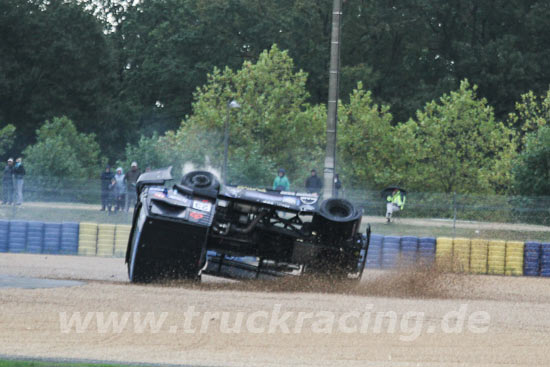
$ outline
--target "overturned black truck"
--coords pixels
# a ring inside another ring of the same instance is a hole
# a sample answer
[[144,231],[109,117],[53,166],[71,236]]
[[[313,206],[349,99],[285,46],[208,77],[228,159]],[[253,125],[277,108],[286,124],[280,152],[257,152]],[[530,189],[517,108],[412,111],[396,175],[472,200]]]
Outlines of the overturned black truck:
[[164,279],[180,279],[199,280],[203,273],[233,278],[254,279],[306,274],[336,277],[343,279],[359,279],[364,269],[369,244],[370,228],[364,235],[360,233],[362,214],[353,204],[343,199],[329,198],[320,203],[317,195],[313,194],[249,188],[226,185],[222,186],[212,173],[205,171],[194,171],[185,175],[180,182],[168,187],[167,182],[172,180],[170,168],[145,173],[140,176],[136,185],[138,200],[134,210],[131,232],[126,254],[129,278],[131,282],[148,282]]

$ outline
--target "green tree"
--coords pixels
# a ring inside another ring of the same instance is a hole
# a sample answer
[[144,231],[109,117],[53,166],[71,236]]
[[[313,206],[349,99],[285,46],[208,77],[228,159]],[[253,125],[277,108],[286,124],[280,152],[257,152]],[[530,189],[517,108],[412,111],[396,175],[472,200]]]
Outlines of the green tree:
[[[74,1],[16,0],[0,1],[0,105],[0,120],[15,125],[18,130],[16,147],[20,149],[33,141],[34,132],[42,122],[55,116],[65,115],[76,121],[80,131],[93,132],[103,135],[113,130],[122,131],[126,126],[120,127],[110,119],[105,117],[106,110],[116,93],[114,86],[114,66],[112,58],[112,50],[104,33],[104,25],[92,14],[86,10],[86,4]],[[113,146],[115,141],[110,140],[103,146],[107,149]]]
[[129,169],[132,162],[137,162],[141,171],[143,171],[148,167],[151,169],[163,168],[174,164],[174,158],[171,153],[170,149],[166,146],[165,141],[156,132],[150,137],[141,136],[136,145],[127,144],[125,151],[125,159],[117,161],[117,166],[122,166],[126,172]]
[[476,94],[477,86],[470,87],[469,81],[463,81],[459,89],[441,97],[439,102],[433,101],[417,112],[416,120],[410,120],[405,126],[414,133],[414,162],[407,173],[410,187],[419,190],[429,191],[469,193],[487,193],[506,191],[511,181],[511,166],[515,151],[515,140],[513,131],[495,119],[492,107],[488,105],[486,99],[479,99]]
[[[189,160],[202,165],[208,160],[212,166],[221,167],[223,162],[223,146],[224,122],[228,120],[230,140],[229,159],[253,162],[252,155],[260,157],[270,163],[269,167],[285,167],[291,180],[306,176],[301,172],[306,171],[313,162],[320,162],[322,155],[324,142],[323,138],[326,115],[323,108],[312,108],[306,101],[308,96],[305,86],[307,77],[303,71],[294,72],[293,62],[286,51],[280,51],[276,45],[271,50],[263,52],[256,63],[246,61],[240,70],[235,72],[227,68],[223,72],[217,69],[209,75],[207,84],[197,90],[193,107],[193,114],[184,120],[180,129],[175,133],[167,136],[175,150],[181,151],[182,161]],[[242,106],[237,109],[228,109],[228,102],[234,99]],[[238,177],[244,172],[230,172]],[[269,176],[274,176],[277,172],[270,172]]]
[[34,187],[46,187],[52,189],[73,189],[75,195],[89,179],[97,178],[105,162],[100,155],[100,148],[96,140],[95,134],[87,134],[78,132],[73,122],[66,117],[55,118],[45,122],[36,132],[36,143],[27,147],[23,152],[26,159],[25,164],[28,178],[32,180]]
[[548,90],[545,96],[538,97],[531,91],[521,95],[521,101],[515,103],[515,111],[509,114],[509,123],[515,127],[519,134],[519,151],[523,150],[526,142],[527,135],[532,132],[536,132],[541,127],[547,125],[550,120],[550,90]]
[[0,129],[0,156],[4,156],[7,152],[9,152],[13,145],[14,141],[15,133],[16,129],[13,125],[9,124]]
[[364,90],[360,82],[349,98],[349,104],[341,105],[339,109],[338,142],[338,170],[346,180],[348,186],[359,187],[378,186],[390,183],[392,172],[396,172],[392,164],[395,146],[393,142],[394,129],[392,125],[392,116],[389,110],[389,106],[379,106],[373,102],[372,93]]
[[535,131],[528,133],[525,140],[525,148],[519,155],[514,163],[513,170],[513,174],[514,180],[513,184],[514,192],[521,195],[531,195],[548,196],[550,193],[550,125],[544,125]]

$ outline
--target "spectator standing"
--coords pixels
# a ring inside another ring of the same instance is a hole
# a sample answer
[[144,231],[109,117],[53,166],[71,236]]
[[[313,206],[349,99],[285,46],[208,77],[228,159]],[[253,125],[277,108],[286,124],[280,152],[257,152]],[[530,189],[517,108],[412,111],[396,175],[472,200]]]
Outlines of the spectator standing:
[[334,191],[335,197],[339,197],[339,193],[342,188],[342,183],[340,179],[339,178],[339,174],[335,174],[334,177]]
[[13,171],[14,176],[15,192],[15,204],[20,206],[23,202],[23,186],[24,182],[25,170],[21,156],[15,160],[16,162]]
[[[114,177],[114,173],[108,187],[107,200],[108,200],[109,212],[109,216],[111,212],[110,210],[111,206],[116,205],[116,199],[117,199],[116,194],[116,180]],[[116,206],[115,207],[115,212],[116,210]]]
[[118,167],[114,176],[115,186],[114,185],[115,205],[115,212],[119,210],[123,210],[125,205],[126,197],[126,189],[127,191],[126,182],[126,178],[123,172],[122,167]]
[[136,184],[139,177],[141,173],[138,168],[137,162],[132,162],[130,170],[126,173],[127,191],[127,196],[126,211],[129,211],[130,207],[135,205],[137,201],[137,197]]
[[306,180],[305,186],[307,191],[310,193],[315,193],[320,194],[323,185],[321,180],[317,175],[317,173],[315,169],[311,169],[311,174]]
[[101,211],[105,211],[106,207],[110,213],[111,212],[112,202],[111,192],[110,188],[114,175],[111,171],[110,167],[108,164],[105,169],[101,174],[100,178],[101,180],[101,202],[102,204]]
[[273,183],[273,189],[276,190],[284,191],[288,191],[290,186],[289,181],[285,174],[286,174],[285,170],[281,167],[278,172],[278,174]]
[[9,205],[13,204],[14,184],[13,169],[14,171],[13,158],[9,158],[5,167],[3,171],[3,199],[2,204],[6,204]]

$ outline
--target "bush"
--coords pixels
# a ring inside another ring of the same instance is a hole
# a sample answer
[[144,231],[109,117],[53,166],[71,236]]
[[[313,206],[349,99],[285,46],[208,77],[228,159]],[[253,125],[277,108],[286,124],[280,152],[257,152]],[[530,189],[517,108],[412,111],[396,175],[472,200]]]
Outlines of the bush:
[[97,178],[99,187],[99,175],[105,162],[100,156],[100,149],[94,134],[86,134],[78,132],[73,122],[67,117],[56,118],[51,121],[46,121],[36,132],[37,136],[36,143],[26,148],[23,152],[27,174],[27,182],[26,187],[32,190],[39,197],[41,190],[47,192],[60,193],[59,199],[64,201],[73,200],[91,199],[90,190],[81,190],[88,187],[89,179]]

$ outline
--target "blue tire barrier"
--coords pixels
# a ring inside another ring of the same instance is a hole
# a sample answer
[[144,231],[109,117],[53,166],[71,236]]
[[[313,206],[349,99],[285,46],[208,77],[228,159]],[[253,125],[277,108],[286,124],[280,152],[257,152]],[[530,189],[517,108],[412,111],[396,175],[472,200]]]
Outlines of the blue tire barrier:
[[405,266],[411,266],[415,265],[417,261],[418,247],[418,237],[408,236],[403,236],[401,239],[401,264]]
[[423,237],[419,239],[418,250],[418,261],[425,264],[429,264],[433,263],[435,259],[436,245],[436,238],[432,237]]
[[18,253],[25,252],[26,248],[26,242],[27,228],[28,222],[24,221],[15,220],[9,222],[8,247],[8,251],[11,252]]
[[9,247],[8,245],[9,243],[8,239],[9,229],[9,221],[4,220],[0,220],[0,252],[7,252]]
[[383,241],[382,250],[382,259],[381,264],[382,268],[395,268],[398,264],[399,260],[400,248],[400,242],[401,238],[396,236],[385,236]]
[[44,236],[44,242],[43,253],[52,254],[60,254],[61,228],[61,223],[45,223]]
[[540,267],[541,247],[541,243],[537,242],[526,242],[524,248],[524,275],[531,276],[536,276],[540,275]]
[[546,277],[550,277],[550,243],[542,243],[541,245],[540,262],[540,275]]
[[70,255],[76,255],[78,252],[79,226],[79,224],[75,222],[63,222],[61,228],[60,253]]
[[27,240],[26,251],[29,253],[42,253],[43,249],[44,233],[44,229],[45,223],[43,222],[29,221],[27,228]]
[[372,234],[370,238],[370,242],[369,247],[367,254],[366,268],[381,268],[382,251],[382,247],[384,236],[380,235]]

